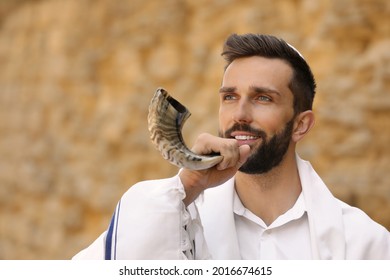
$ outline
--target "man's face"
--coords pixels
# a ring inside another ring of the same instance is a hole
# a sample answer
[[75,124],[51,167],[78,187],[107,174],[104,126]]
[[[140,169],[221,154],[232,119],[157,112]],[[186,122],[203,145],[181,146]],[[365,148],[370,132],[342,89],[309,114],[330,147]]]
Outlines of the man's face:
[[251,148],[251,155],[245,164],[240,168],[241,172],[252,174],[266,173],[281,162],[289,146],[294,123],[293,95],[288,86],[292,76],[292,68],[282,60],[254,56],[246,58],[237,59],[231,63],[225,71],[220,92],[220,106],[219,115],[220,137],[233,138],[238,140],[239,145],[248,144]]

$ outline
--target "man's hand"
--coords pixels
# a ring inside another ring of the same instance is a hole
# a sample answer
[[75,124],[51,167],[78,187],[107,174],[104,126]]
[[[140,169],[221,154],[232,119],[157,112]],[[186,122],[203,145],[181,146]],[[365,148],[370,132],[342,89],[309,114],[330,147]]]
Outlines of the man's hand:
[[193,202],[196,198],[203,190],[220,185],[233,177],[238,170],[245,162],[249,156],[250,152],[250,147],[246,145],[239,146],[237,140],[217,137],[210,134],[203,133],[198,137],[192,149],[192,151],[198,154],[203,154],[205,155],[213,153],[219,153],[223,156],[223,160],[217,165],[209,169],[196,171],[194,170],[184,169],[180,172],[179,176],[184,187],[185,188],[186,196],[183,201],[186,206]]

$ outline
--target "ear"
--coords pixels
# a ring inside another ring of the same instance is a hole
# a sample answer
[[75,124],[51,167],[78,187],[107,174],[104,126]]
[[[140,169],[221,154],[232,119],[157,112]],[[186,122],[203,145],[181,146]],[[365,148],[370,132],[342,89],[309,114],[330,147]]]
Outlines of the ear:
[[315,119],[314,114],[310,109],[299,114],[296,118],[294,125],[294,129],[292,135],[292,141],[297,142],[304,138],[304,137],[311,129],[314,125],[315,123]]

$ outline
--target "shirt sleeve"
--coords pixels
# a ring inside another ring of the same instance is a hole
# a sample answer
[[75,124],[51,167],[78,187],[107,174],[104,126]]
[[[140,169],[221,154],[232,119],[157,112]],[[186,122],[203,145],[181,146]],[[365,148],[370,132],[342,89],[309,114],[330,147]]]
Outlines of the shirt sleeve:
[[[208,257],[207,248],[204,241],[202,227],[197,210],[194,204],[187,209],[182,201],[185,197],[185,191],[178,175],[171,178],[140,182],[131,187],[123,196],[117,206],[109,227],[100,237],[87,248],[76,255],[73,259],[139,259],[143,260],[152,259],[190,259],[199,258],[203,259]],[[195,247],[199,248],[197,253]]]

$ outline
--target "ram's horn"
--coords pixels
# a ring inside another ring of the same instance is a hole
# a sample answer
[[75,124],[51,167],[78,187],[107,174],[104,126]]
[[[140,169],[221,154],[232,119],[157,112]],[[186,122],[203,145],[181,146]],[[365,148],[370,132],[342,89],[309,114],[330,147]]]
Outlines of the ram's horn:
[[218,164],[222,161],[223,157],[219,155],[199,155],[192,152],[186,145],[182,136],[182,129],[184,122],[188,119],[191,114],[186,107],[169,95],[167,91],[158,87],[152,99],[149,107],[148,122],[148,127],[151,139],[155,146],[161,153],[163,157],[174,165],[194,170],[200,170],[207,169]]

